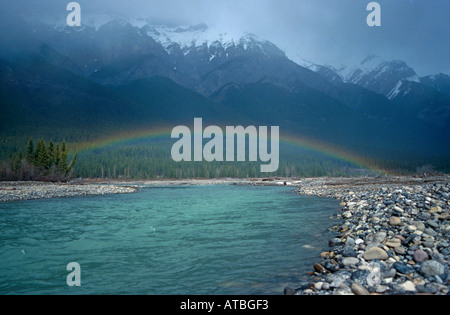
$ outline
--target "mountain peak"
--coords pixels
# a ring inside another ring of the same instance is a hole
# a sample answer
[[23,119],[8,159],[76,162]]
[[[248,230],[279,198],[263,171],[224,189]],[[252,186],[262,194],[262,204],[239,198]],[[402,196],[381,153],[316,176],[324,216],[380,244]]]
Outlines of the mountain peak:
[[255,35],[243,32],[237,32],[233,33],[228,31],[223,31],[219,29],[202,24],[183,26],[154,25],[148,24],[143,27],[147,34],[166,47],[173,44],[178,44],[182,49],[202,46],[206,44],[208,47],[214,43],[228,44],[228,45],[254,41],[258,41],[258,39]]

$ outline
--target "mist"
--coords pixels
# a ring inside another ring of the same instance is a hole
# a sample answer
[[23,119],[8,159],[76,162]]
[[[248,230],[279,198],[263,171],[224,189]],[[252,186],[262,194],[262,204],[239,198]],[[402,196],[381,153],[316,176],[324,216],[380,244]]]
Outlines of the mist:
[[[356,65],[368,55],[375,54],[387,60],[396,59],[404,60],[421,75],[440,73],[450,73],[450,20],[448,15],[450,4],[449,0],[380,0],[382,25],[378,27],[369,27],[366,23],[368,0],[237,0],[218,1],[214,0],[136,0],[132,1],[120,0],[79,0],[82,10],[82,21],[88,21],[100,15],[118,16],[130,19],[145,19],[155,24],[190,25],[201,23],[216,27],[227,32],[250,32],[273,42],[290,56],[297,56],[316,63],[336,66],[345,65]],[[35,21],[58,20],[63,24],[68,13],[66,6],[69,1],[53,0],[18,0],[0,4],[0,12],[16,14]]]

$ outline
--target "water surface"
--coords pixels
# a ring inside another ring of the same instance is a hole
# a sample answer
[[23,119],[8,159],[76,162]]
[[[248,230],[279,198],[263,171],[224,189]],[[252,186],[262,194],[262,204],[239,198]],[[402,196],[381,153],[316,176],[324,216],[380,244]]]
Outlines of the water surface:
[[[328,234],[327,229],[332,223],[329,218],[337,208],[338,202],[332,199],[300,196],[292,188],[219,185],[215,186],[181,186],[145,188],[133,194],[68,198],[0,203],[0,294],[236,294],[282,294],[284,286],[294,286],[311,268],[320,252],[327,249]],[[69,287],[65,281],[69,273],[65,268],[72,261],[81,265],[81,287]]]

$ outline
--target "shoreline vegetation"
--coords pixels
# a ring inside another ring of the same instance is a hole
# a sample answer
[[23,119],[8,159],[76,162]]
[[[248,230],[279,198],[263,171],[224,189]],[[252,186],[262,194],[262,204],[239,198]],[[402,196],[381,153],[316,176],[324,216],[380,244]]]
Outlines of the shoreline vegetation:
[[431,294],[444,295],[450,292],[450,278],[448,264],[450,249],[449,239],[450,233],[450,175],[437,175],[435,176],[389,176],[367,177],[269,178],[236,179],[232,178],[214,179],[202,179],[114,180],[89,179],[81,180],[73,180],[68,183],[24,182],[0,182],[0,202],[47,198],[126,193],[132,193],[144,187],[179,185],[219,185],[223,184],[244,185],[272,185],[293,187],[298,194],[332,198],[340,200],[340,207],[336,212],[336,218],[330,218],[330,229],[335,237],[329,240],[329,250],[317,254],[317,261],[311,268],[311,272],[300,280],[296,288],[286,287],[284,291],[285,295],[357,295],[380,294]]

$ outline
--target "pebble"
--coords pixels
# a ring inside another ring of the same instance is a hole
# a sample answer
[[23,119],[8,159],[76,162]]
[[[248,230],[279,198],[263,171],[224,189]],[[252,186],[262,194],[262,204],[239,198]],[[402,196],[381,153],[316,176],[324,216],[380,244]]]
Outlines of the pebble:
[[352,292],[356,295],[368,295],[370,294],[368,290],[363,286],[355,282],[353,284],[352,282],[351,288]]
[[[336,215],[338,222],[331,231],[337,236],[329,240],[330,252],[335,253],[333,259],[328,255],[322,255],[317,259],[322,259],[321,265],[329,267],[325,272],[316,271],[315,278],[319,273],[322,280],[312,280],[322,284],[312,287],[310,294],[320,295],[349,294],[359,295],[374,294],[416,294],[421,293],[443,295],[450,294],[450,277],[448,265],[450,250],[450,176],[436,176],[431,178],[386,176],[378,178],[342,178],[304,179],[298,189],[299,194],[336,198],[340,200],[340,215]],[[305,294],[301,289],[297,294]]]
[[444,274],[445,268],[442,264],[436,261],[432,260],[428,260],[428,261],[423,262],[421,268],[421,272],[426,275],[431,276],[438,276]]
[[401,222],[401,218],[393,216],[394,217],[390,217],[389,222],[390,225],[392,226],[396,226],[401,225],[402,221]]
[[372,247],[365,251],[363,255],[363,256],[365,260],[384,260],[388,258],[389,257],[386,251],[381,248],[377,247]]
[[408,281],[403,282],[400,286],[404,291],[416,291],[416,286],[413,282],[408,280]]
[[342,260],[342,264],[345,266],[355,265],[359,263],[359,259],[354,257],[344,257]]

